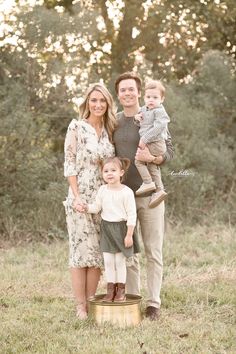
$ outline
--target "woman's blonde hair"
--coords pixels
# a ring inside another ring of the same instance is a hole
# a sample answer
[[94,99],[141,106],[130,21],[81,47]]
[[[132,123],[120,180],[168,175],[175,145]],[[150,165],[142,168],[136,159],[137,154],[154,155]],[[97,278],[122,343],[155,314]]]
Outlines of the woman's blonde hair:
[[88,102],[90,96],[93,91],[97,91],[101,93],[104,97],[107,103],[107,109],[104,115],[104,121],[103,119],[104,126],[108,134],[109,138],[109,139],[112,143],[112,139],[113,133],[117,125],[116,118],[115,113],[116,115],[116,109],[114,101],[112,97],[112,96],[108,90],[103,84],[97,83],[92,83],[88,88],[85,94],[83,101],[80,106],[79,109],[81,118],[86,119],[88,118],[90,113],[89,108]]

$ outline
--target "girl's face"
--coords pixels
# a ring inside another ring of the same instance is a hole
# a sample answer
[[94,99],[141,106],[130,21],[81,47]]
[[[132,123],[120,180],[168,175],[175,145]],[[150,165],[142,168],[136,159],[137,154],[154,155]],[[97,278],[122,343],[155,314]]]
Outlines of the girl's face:
[[122,170],[118,164],[111,162],[104,164],[104,166],[102,172],[104,181],[108,184],[115,185],[119,185],[121,182],[121,178],[124,174],[124,170]]
[[102,93],[96,90],[92,92],[91,93],[88,99],[88,107],[91,115],[95,117],[103,117],[107,110],[108,105],[106,100]]

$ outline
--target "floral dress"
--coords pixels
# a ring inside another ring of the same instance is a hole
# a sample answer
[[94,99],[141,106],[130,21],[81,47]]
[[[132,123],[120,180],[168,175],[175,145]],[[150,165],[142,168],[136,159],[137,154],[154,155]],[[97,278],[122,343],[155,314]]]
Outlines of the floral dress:
[[[101,172],[98,161],[114,155],[114,146],[110,143],[107,132],[104,127],[100,137],[98,137],[95,129],[85,120],[79,120],[73,119],[68,128],[65,141],[65,154],[64,173],[65,177],[72,176],[77,176],[77,183],[81,198],[85,202],[90,203],[94,201],[97,192],[99,188],[103,183]],[[99,245],[100,235],[100,215],[75,212],[72,207],[74,197],[70,186],[67,198],[63,203],[65,207],[67,226],[69,237],[69,266],[81,268],[84,267],[102,267],[103,262]]]

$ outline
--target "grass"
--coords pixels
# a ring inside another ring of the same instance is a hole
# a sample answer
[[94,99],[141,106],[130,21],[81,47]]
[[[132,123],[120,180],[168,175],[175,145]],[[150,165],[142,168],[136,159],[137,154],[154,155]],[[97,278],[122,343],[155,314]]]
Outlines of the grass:
[[[139,327],[121,329],[106,325],[99,327],[89,320],[82,322],[75,319],[73,299],[71,295],[70,277],[67,268],[67,241],[57,241],[51,244],[33,244],[1,250],[0,271],[0,284],[1,294],[0,303],[1,315],[0,338],[0,353],[43,353],[126,354],[137,354],[194,353],[209,354],[236,353],[236,332],[235,320],[236,298],[235,283],[236,277],[235,256],[236,252],[235,231],[228,227],[220,225],[211,228],[204,226],[183,229],[180,224],[174,228],[168,227],[164,247],[164,278],[162,290],[162,299],[161,318],[155,323],[144,318]],[[145,298],[145,261],[142,257],[142,292]],[[97,292],[103,292],[105,283],[103,278]]]

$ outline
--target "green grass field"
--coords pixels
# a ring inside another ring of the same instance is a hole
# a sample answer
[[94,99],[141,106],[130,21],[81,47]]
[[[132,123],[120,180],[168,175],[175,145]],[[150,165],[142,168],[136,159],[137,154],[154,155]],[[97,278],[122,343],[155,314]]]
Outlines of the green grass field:
[[[180,225],[167,230],[164,246],[164,278],[162,290],[162,301],[161,316],[158,322],[151,322],[144,318],[139,327],[120,329],[107,325],[99,327],[89,320],[82,322],[78,321],[75,316],[73,299],[71,294],[70,279],[67,267],[67,242],[63,241],[50,244],[32,244],[5,249],[1,249],[0,268],[1,313],[0,336],[0,353],[43,353],[130,354],[199,353],[203,354],[212,353],[217,354],[236,353],[236,328],[235,323],[236,301],[236,253],[235,230],[229,227],[219,225],[211,228],[204,226],[183,229]],[[142,257],[142,294],[145,298],[145,263]],[[105,283],[103,278],[97,292],[103,292]]]

